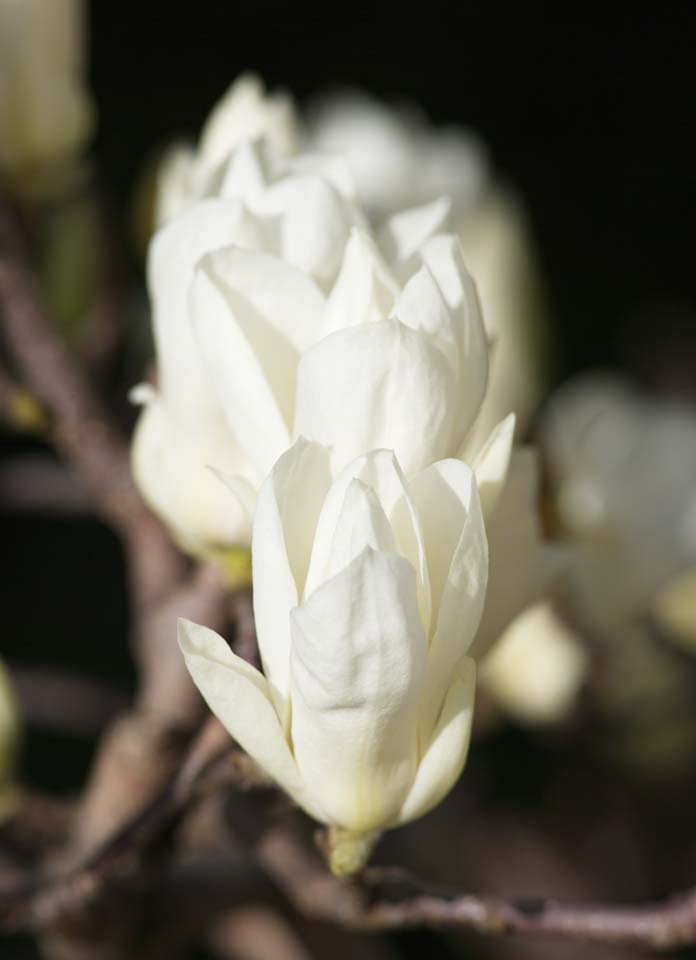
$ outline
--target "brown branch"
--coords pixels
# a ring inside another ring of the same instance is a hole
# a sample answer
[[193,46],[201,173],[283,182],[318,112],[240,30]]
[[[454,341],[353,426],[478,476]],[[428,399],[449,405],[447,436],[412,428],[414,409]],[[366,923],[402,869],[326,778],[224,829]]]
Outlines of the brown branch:
[[13,458],[0,467],[0,510],[31,512],[41,514],[78,515],[90,512],[89,499],[76,474],[67,466],[46,455],[26,455]]
[[111,424],[108,416],[85,375],[50,323],[40,302],[30,271],[20,256],[6,243],[0,251],[0,318],[6,341],[29,388],[51,415],[50,436],[56,447],[76,469],[98,512],[124,539],[134,593],[139,602],[150,602],[181,574],[181,562],[166,533],[144,505],[131,479],[128,445]]
[[347,884],[330,876],[316,854],[311,851],[287,828],[276,828],[268,833],[259,843],[258,856],[264,868],[299,909],[316,918],[364,931],[392,931],[418,927],[471,929],[486,935],[522,934],[571,940],[631,944],[660,950],[696,943],[696,888],[659,903],[634,906],[602,904],[563,904],[550,899],[530,901],[472,895],[432,888],[397,870],[369,869],[357,883]]
[[176,645],[175,615],[186,612],[212,627],[222,629],[225,621],[224,586],[210,570],[191,569],[157,519],[147,510],[131,478],[128,444],[113,424],[83,368],[61,339],[40,301],[25,254],[20,225],[10,208],[0,202],[0,333],[26,386],[48,413],[46,436],[68,462],[99,516],[115,530],[122,540],[132,602],[133,648],[139,668],[139,688],[135,709],[105,733],[83,800],[83,811],[73,843],[73,856],[92,845],[137,811],[157,793],[180,761],[182,739],[189,735],[200,715],[201,705]]
[[44,929],[62,918],[85,908],[100,892],[106,883],[127,862],[139,856],[147,844],[176,818],[191,800],[205,776],[210,775],[227,763],[229,773],[236,776],[236,769],[230,761],[234,752],[234,744],[217,721],[211,718],[193,743],[185,761],[161,791],[151,799],[133,816],[119,827],[94,851],[89,854],[78,866],[39,883],[29,881],[20,888],[5,893],[0,899],[0,924],[8,929]]
[[[470,929],[486,935],[516,934],[602,943],[619,943],[664,949],[696,943],[696,889],[660,903],[633,906],[602,904],[563,904],[550,899],[530,901],[473,895],[429,886],[397,870],[369,869],[354,883],[333,878],[316,850],[312,849],[292,826],[285,822],[264,830],[254,844],[256,858],[265,873],[303,915],[348,929],[367,932],[385,932],[420,927]],[[194,743],[184,764],[160,793],[76,868],[39,884],[6,893],[0,901],[0,922],[5,929],[45,929],[89,907],[96,898],[104,895],[112,882],[127,883],[122,868],[140,857],[147,845],[185,811],[206,781],[214,789],[228,790],[231,784],[250,782],[245,760],[216,720],[210,719]],[[258,802],[252,795],[248,802],[258,811]],[[137,884],[138,871],[127,874]]]
[[88,676],[46,666],[27,665],[10,662],[8,666],[24,723],[30,726],[37,726],[80,736],[93,736],[127,707],[128,701],[126,694],[110,685]]

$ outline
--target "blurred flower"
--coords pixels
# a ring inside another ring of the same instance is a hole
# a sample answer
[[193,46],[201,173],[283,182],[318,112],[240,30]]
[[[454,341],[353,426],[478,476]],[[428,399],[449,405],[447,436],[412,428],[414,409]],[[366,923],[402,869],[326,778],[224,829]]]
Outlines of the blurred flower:
[[565,718],[573,708],[581,685],[587,670],[587,655],[579,640],[558,616],[548,602],[539,602],[522,613],[510,624],[481,665],[480,678],[483,687],[505,713],[523,723],[534,725],[553,724]]
[[612,376],[586,375],[561,389],[553,399],[542,423],[542,443],[549,465],[555,509],[566,536],[573,541],[573,555],[567,569],[566,588],[578,612],[592,626],[610,635],[635,618],[646,615],[662,589],[674,578],[696,562],[696,419],[690,411],[637,395],[626,383]]
[[279,460],[260,491],[253,539],[254,609],[264,676],[231,652],[225,641],[208,629],[180,620],[180,642],[189,670],[209,705],[237,740],[311,816],[339,830],[331,865],[339,873],[359,870],[377,832],[420,817],[441,801],[460,775],[468,749],[474,691],[474,663],[466,655],[476,633],[485,600],[487,569],[487,545],[476,483],[471,469],[457,459],[437,462],[406,481],[394,453],[379,449],[358,458],[331,480],[330,452],[319,444],[298,440]]
[[89,137],[93,121],[92,106],[84,84],[83,2],[75,0],[0,0],[0,177],[20,193],[40,193],[58,188],[69,174],[70,165]]
[[696,565],[691,567],[671,580],[658,594],[652,606],[653,617],[671,639],[692,652],[696,652]]
[[174,145],[168,152],[159,168],[155,217],[156,223],[161,225],[199,199],[219,194],[221,178],[230,154],[240,147],[263,137],[270,147],[281,154],[293,153],[299,144],[299,128],[292,99],[285,93],[266,94],[263,83],[260,78],[252,74],[244,74],[237,79],[211,112],[205,124],[196,150],[187,144]]
[[392,110],[361,94],[349,94],[323,100],[309,116],[309,140],[314,147],[344,156],[355,179],[359,195],[372,221],[378,223],[398,210],[425,203],[445,194],[451,199],[453,223],[462,245],[465,261],[477,285],[486,324],[495,344],[489,389],[479,418],[480,440],[511,409],[516,413],[519,428],[523,433],[544,391],[547,364],[544,296],[522,205],[513,190],[492,176],[486,148],[473,132],[457,127],[435,129],[413,105]]

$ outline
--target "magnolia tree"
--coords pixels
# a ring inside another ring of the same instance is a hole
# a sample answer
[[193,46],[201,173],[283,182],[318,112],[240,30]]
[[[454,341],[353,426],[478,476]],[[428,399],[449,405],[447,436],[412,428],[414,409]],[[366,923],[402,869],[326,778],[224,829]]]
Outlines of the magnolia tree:
[[[48,957],[185,956],[189,940],[204,942],[218,955],[243,956],[239,906],[262,903],[253,927],[267,957],[308,956],[279,893],[300,913],[345,928],[380,931],[422,924],[664,945],[696,939],[696,892],[674,902],[638,908],[537,903],[431,891],[423,882],[368,866],[383,833],[426,817],[452,792],[466,764],[478,698],[480,736],[507,717],[534,730],[578,720],[577,699],[590,668],[592,646],[622,633],[638,609],[691,636],[684,582],[693,561],[693,424],[613,386],[561,394],[544,417],[541,433],[552,485],[542,522],[538,452],[525,441],[532,412],[544,389],[544,309],[522,209],[513,191],[495,177],[480,140],[464,131],[432,131],[424,117],[354,96],[319,102],[303,121],[288,94],[270,94],[250,75],[237,80],[210,115],[197,146],[173,146],[159,170],[146,272],[156,355],[130,398],[141,409],[129,444],[89,379],[99,366],[66,343],[36,291],[21,227],[28,181],[58,184],[68,158],[77,165],[90,114],[80,77],[79,6],[72,4],[50,56],[38,53],[46,23],[32,20],[33,5],[0,0],[0,24],[13,39],[7,81],[0,93],[0,157],[8,199],[1,210],[0,309],[5,339],[23,381],[1,387],[5,416],[14,429],[34,429],[70,464],[71,481],[54,466],[27,485],[64,509],[91,507],[121,535],[129,579],[138,685],[133,704],[113,704],[103,690],[54,683],[44,708],[58,723],[102,726],[118,705],[124,711],[101,738],[93,771],[78,802],[59,805],[16,784],[20,713],[10,682],[0,683],[0,815],[22,853],[0,877],[0,924],[37,933]],[[445,861],[462,812],[427,833],[431,856]],[[684,456],[656,487],[649,467],[678,448]],[[185,905],[161,923],[148,923],[152,898]],[[605,417],[619,424],[624,451],[601,433]],[[37,690],[20,675],[20,701],[32,710]],[[658,493],[675,515],[648,511]],[[374,949],[368,956],[391,957],[383,938]],[[496,846],[489,836],[479,868]]]

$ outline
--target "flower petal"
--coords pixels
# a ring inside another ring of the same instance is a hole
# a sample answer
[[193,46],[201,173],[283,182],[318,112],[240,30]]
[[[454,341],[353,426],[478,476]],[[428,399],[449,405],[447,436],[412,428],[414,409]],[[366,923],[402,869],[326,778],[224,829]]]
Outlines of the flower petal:
[[200,349],[231,428],[261,476],[265,476],[276,459],[290,444],[288,424],[292,420],[297,354],[289,340],[275,330],[244,295],[228,284],[242,252],[232,247],[203,258],[196,273],[191,295],[192,312]]
[[430,737],[453,667],[467,651],[476,636],[484,606],[488,567],[487,541],[476,484],[472,472],[468,466],[457,460],[446,460],[433,465],[410,480],[410,488],[422,523],[429,566],[433,614],[432,638],[429,649],[425,690],[421,715],[421,744]]
[[464,767],[468,750],[472,723],[475,688],[475,662],[469,658],[464,658],[456,668],[454,678],[446,694],[440,715],[430,741],[420,762],[414,782],[399,815],[399,823],[403,824],[423,816],[441,802],[459,778]]
[[338,517],[328,557],[328,563],[323,572],[322,581],[326,581],[343,570],[367,547],[380,552],[396,552],[395,540],[387,517],[374,491],[357,479],[352,479],[346,490],[343,505]]
[[263,203],[264,211],[281,217],[280,230],[282,255],[285,260],[312,278],[325,289],[331,286],[338,275],[352,223],[350,207],[335,189],[321,177],[308,175],[289,177],[276,183],[267,190]]
[[486,519],[491,516],[507,478],[512,451],[516,419],[514,414],[510,414],[496,426],[474,459],[472,463],[477,482],[483,515]]
[[410,561],[419,574],[419,595],[425,590],[424,605],[429,610],[429,591],[422,536],[418,522],[406,485],[405,479],[393,452],[389,450],[373,450],[351,462],[334,481],[327,495],[318,520],[304,595],[308,597],[326,577],[324,572],[330,568],[332,550],[340,515],[345,503],[346,493],[353,480],[359,481],[373,492],[390,522],[399,552]]
[[402,323],[414,330],[423,332],[441,352],[456,379],[460,373],[460,363],[458,337],[454,319],[435,279],[427,266],[423,265],[407,282],[395,305],[395,314]]
[[428,239],[445,229],[452,207],[451,199],[445,195],[425,205],[399,212],[388,219],[379,233],[379,246],[389,263],[407,266],[414,256]]
[[318,588],[292,615],[292,738],[298,765],[304,779],[332,823],[360,833],[390,825],[397,816],[416,771],[416,723],[425,654],[425,639],[417,610],[415,574],[409,562],[393,554],[382,554],[367,548],[344,571]]
[[169,223],[156,234],[151,244],[148,259],[148,284],[153,305],[152,318],[157,353],[160,390],[170,409],[180,421],[198,422],[201,416],[201,410],[218,404],[191,327],[188,294],[197,261],[207,252],[234,241],[243,233],[248,234],[247,218],[240,204],[229,201],[211,200],[200,203]]
[[452,376],[442,355],[423,334],[412,330],[395,319],[366,323],[327,336],[303,355],[298,372],[295,432],[331,447],[334,473],[368,449],[393,448],[406,476],[446,453],[452,415],[453,385]]
[[317,519],[330,482],[327,451],[318,445],[300,439],[278,461],[259,491],[254,522],[252,549],[255,618],[259,650],[273,700],[283,724],[289,723],[289,704],[290,612],[298,603],[303,591]]
[[564,719],[572,709],[587,671],[588,655],[580,639],[558,616],[548,602],[540,601],[520,614],[506,629],[482,662],[479,679],[502,710],[520,722],[532,724],[554,724]]
[[475,284],[464,264],[458,239],[449,235],[440,235],[429,240],[421,249],[421,256],[435,278],[454,318],[458,339],[460,360],[458,382],[457,413],[452,451],[458,451],[474,421],[484,399],[488,378],[488,344]]
[[268,685],[262,674],[231,651],[226,642],[212,630],[183,619],[178,620],[178,641],[191,676],[212,711],[243,749],[288,793],[313,816],[323,819],[317,806],[308,798],[306,789],[268,694]]
[[354,228],[347,243],[339,276],[328,298],[322,324],[322,336],[360,324],[384,319],[390,314],[398,292],[398,283],[391,273],[380,252],[366,230]]
[[[134,434],[131,451],[132,469],[138,487],[149,506],[168,526],[180,544],[187,550],[202,556],[214,548],[249,545],[251,535],[251,522],[247,506],[248,498],[239,496],[241,489],[249,486],[253,472],[236,444],[219,412],[216,418],[212,411],[204,425],[196,428],[180,423],[170,415],[169,409],[158,394],[154,394],[141,412]],[[235,476],[238,488],[231,494],[211,472],[211,467],[217,472]]]

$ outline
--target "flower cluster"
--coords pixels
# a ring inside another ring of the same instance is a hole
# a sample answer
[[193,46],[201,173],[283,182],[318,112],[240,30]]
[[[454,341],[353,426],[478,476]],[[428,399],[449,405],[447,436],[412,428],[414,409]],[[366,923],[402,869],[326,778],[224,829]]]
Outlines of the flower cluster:
[[693,569],[696,564],[696,428],[691,411],[673,403],[660,402],[639,394],[625,380],[609,374],[591,374],[567,384],[556,394],[543,420],[541,436],[555,493],[555,510],[563,532],[575,545],[563,580],[570,599],[593,629],[604,635],[619,635],[627,625],[651,611],[686,639],[696,637],[696,619],[693,612]]
[[349,166],[340,154],[295,151],[291,108],[285,98],[266,97],[247,77],[229,93],[206,127],[199,149],[170,160],[160,193],[161,226],[151,244],[148,272],[158,364],[157,385],[140,385],[133,395],[143,406],[133,444],[133,472],[144,495],[186,551],[221,562],[251,543],[256,627],[263,674],[236,657],[222,639],[204,627],[182,621],[179,640],[191,674],[213,711],[250,755],[310,814],[340,833],[331,865],[340,873],[358,869],[376,833],[427,813],[448,792],[464,765],[471,728],[475,664],[518,613],[542,594],[554,564],[540,537],[535,511],[536,463],[532,451],[513,446],[514,410],[488,430],[481,421],[489,386],[489,346],[476,287],[451,224],[453,204],[447,197],[419,198],[419,205],[391,213],[376,230],[364,209]]

